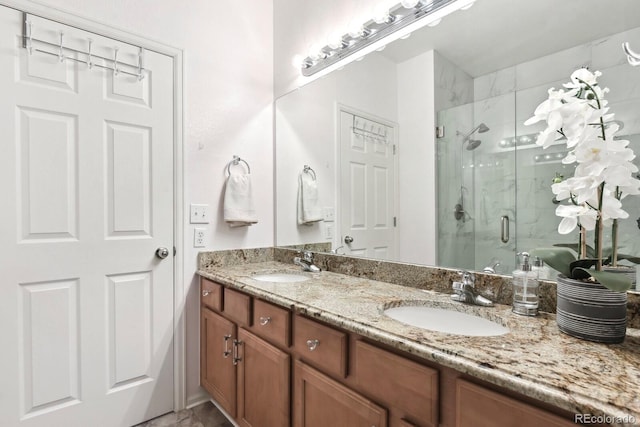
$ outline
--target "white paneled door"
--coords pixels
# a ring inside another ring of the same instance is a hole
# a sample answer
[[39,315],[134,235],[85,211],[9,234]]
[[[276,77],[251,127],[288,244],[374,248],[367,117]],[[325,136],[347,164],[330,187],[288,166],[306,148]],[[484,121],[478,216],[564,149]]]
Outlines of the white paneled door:
[[[1,198],[0,221],[0,423],[4,426],[128,426],[173,410],[173,58],[152,52],[144,52],[144,80],[122,73],[123,69],[135,72],[135,68],[117,64],[117,72],[95,66],[108,62],[65,49],[64,54],[82,60],[60,59],[57,45],[62,31],[65,46],[86,51],[91,38],[93,54],[113,58],[117,46],[119,61],[137,64],[139,48],[30,15],[33,38],[51,41],[51,45],[33,41],[31,55],[22,45],[23,13],[0,6],[0,192]],[[164,260],[155,255],[157,247],[168,247],[169,254]]]
[[396,180],[395,129],[391,126],[346,112],[340,111],[340,224],[341,240],[340,245],[344,245],[347,254],[385,260],[396,260],[396,234],[395,230],[396,200],[395,194]]

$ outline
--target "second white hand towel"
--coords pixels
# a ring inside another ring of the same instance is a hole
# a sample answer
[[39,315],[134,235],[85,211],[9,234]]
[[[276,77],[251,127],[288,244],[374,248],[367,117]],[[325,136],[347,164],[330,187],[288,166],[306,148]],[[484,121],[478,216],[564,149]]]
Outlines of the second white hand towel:
[[227,179],[225,188],[224,201],[224,220],[232,227],[249,226],[258,222],[257,216],[254,207],[252,192],[251,178],[249,174],[231,174]]
[[322,213],[319,206],[317,182],[309,173],[299,173],[298,186],[297,209],[297,216],[298,224],[312,225],[314,223],[323,220]]

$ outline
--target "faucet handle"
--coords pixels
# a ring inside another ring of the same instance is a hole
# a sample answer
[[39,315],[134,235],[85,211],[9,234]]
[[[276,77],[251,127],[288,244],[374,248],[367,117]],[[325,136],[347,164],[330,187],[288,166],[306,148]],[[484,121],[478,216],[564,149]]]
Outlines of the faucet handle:
[[313,261],[313,253],[310,251],[306,251],[306,250],[302,252],[302,258],[306,261],[312,263]]
[[452,285],[452,289],[455,291],[462,291],[464,290],[464,286],[462,282],[457,281],[453,281]]
[[474,285],[475,280],[475,276],[474,274],[470,272],[465,270],[462,270],[457,273],[462,277],[462,284],[464,285],[468,284],[472,286]]

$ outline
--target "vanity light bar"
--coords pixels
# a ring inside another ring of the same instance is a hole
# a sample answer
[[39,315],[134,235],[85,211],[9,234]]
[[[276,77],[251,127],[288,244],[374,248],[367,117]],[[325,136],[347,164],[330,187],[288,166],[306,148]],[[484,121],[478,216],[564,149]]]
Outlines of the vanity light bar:
[[350,32],[345,34],[337,41],[323,47],[317,52],[313,53],[302,60],[301,69],[302,75],[309,77],[323,70],[372,45],[386,37],[410,25],[423,20],[423,25],[416,25],[414,29],[430,24],[434,25],[445,16],[459,9],[469,8],[476,0],[429,0],[409,1],[405,0],[390,9],[384,20],[377,17],[364,23],[359,31]]

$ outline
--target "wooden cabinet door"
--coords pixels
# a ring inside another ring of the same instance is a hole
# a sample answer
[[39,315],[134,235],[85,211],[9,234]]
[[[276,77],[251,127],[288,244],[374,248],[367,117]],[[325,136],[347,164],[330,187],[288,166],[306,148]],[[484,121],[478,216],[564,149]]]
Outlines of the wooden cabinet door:
[[233,343],[236,337],[236,328],[235,324],[206,308],[201,307],[201,384],[230,416],[236,417],[236,367],[232,362]]
[[237,351],[239,360],[238,365],[238,415],[237,420],[241,426],[264,427],[290,427],[290,371],[291,367],[289,355],[240,327],[238,335],[240,343]]
[[540,426],[551,427],[566,427],[575,426],[575,424],[556,415],[522,402],[458,378],[457,383],[456,419],[456,427],[492,427],[496,426],[515,427],[536,427]]
[[295,361],[294,378],[294,427],[325,427],[329,426],[360,427],[387,427],[387,410],[379,406],[341,384],[322,374],[318,371],[299,361]]

